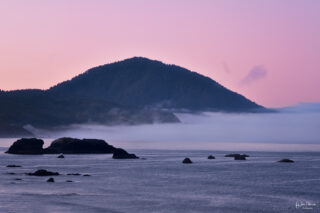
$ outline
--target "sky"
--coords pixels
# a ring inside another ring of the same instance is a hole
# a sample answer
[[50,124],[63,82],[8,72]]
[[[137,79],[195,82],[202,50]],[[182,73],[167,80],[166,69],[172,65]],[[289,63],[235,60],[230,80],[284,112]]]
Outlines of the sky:
[[93,67],[136,56],[141,56],[162,61],[169,64],[175,64],[210,77],[230,89],[237,92],[258,103],[267,107],[279,107],[293,105],[302,102],[320,102],[320,69],[320,62],[319,58],[320,48],[320,0],[270,0],[266,1],[250,0],[165,0],[158,1],[144,0],[11,0],[0,2],[0,89],[5,90],[32,88],[46,89],[62,81],[67,80]]

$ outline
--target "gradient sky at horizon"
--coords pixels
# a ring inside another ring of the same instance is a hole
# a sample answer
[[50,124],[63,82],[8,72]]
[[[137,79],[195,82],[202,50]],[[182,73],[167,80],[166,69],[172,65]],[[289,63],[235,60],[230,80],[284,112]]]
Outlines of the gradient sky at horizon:
[[320,0],[270,0],[266,1],[250,0],[163,0],[159,1],[141,0],[54,0],[11,0],[0,2],[0,89],[5,90],[32,88],[40,88],[45,89],[62,81],[70,79],[92,67],[136,56],[142,56],[181,66],[210,77],[228,88],[241,94],[258,103],[268,107],[277,107],[291,105],[300,102],[320,102],[320,69],[320,12]]

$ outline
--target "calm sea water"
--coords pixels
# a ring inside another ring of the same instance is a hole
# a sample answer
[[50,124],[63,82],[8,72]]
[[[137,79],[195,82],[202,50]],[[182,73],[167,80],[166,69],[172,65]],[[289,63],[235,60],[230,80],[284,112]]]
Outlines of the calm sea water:
[[[3,154],[6,148],[0,148],[0,212],[58,213],[63,212],[184,212],[313,212],[320,212],[320,152],[261,152],[255,151],[245,152],[251,156],[247,161],[237,161],[222,156],[231,151],[198,150],[128,149],[146,160],[113,160],[110,155],[65,155],[65,159],[58,159],[56,155],[43,155],[35,156]],[[47,177],[34,177],[25,175],[26,172],[31,172],[39,169],[45,169],[63,174],[55,178],[55,183],[46,183]],[[297,161],[292,164],[276,163],[283,158],[289,158]],[[190,157],[194,164],[186,165],[181,163],[184,157]],[[91,174],[91,176],[68,176],[67,173]],[[17,164],[23,166],[20,168],[6,168],[7,164]],[[209,154],[216,156],[216,160],[207,160]],[[70,179],[74,182],[65,182]],[[304,209],[308,206],[312,209]],[[18,178],[23,180],[14,180]]]

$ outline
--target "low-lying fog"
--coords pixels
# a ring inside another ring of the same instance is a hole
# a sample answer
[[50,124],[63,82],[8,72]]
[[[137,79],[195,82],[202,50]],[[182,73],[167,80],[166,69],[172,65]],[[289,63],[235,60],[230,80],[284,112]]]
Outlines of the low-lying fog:
[[181,123],[175,124],[161,124],[130,126],[116,126],[86,125],[74,125],[69,128],[53,132],[49,132],[41,130],[32,130],[36,135],[45,138],[55,138],[68,136],[82,138],[101,138],[116,146],[121,146],[125,148],[164,149],[204,149],[227,150],[243,150],[294,151],[320,151],[320,104],[317,103],[313,104],[300,104],[294,107],[281,108],[277,113],[250,114],[246,113],[239,114],[221,113],[212,113],[192,114],[180,113],[176,115],[181,119]]

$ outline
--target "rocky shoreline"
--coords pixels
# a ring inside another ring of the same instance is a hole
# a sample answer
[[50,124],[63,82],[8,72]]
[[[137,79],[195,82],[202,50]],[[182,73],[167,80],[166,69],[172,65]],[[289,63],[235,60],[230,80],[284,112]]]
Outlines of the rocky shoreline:
[[[32,138],[22,138],[14,142],[5,153],[10,154],[36,155],[47,154],[59,154],[58,158],[64,158],[64,154],[113,154],[112,159],[140,159],[135,154],[129,153],[125,150],[121,148],[117,148],[109,144],[105,141],[100,139],[79,139],[75,138],[63,137],[55,140],[51,143],[49,147],[43,149],[44,142],[42,139]],[[233,153],[224,155],[224,157],[233,158],[237,160],[243,161],[250,156],[246,154]],[[286,163],[294,163],[294,161],[290,159],[283,159],[277,162]],[[191,164],[192,162],[189,158],[185,158],[183,161],[184,164]],[[216,158],[210,154],[207,159],[211,160]],[[8,167],[13,167],[16,165],[8,165]]]

